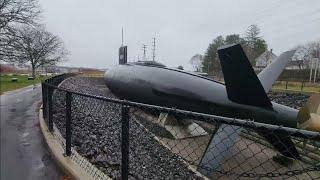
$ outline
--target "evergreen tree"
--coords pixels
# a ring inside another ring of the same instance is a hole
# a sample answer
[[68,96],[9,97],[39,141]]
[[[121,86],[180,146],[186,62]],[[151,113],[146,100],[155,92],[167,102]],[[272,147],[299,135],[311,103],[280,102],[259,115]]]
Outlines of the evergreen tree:
[[223,36],[217,36],[219,37],[215,38],[211,44],[209,44],[209,46],[204,56],[203,65],[203,72],[207,72],[209,74],[215,75],[219,75],[221,71],[221,68],[217,53],[217,49],[225,44],[225,40],[224,40]]
[[244,46],[243,46],[245,50],[251,64],[254,65],[255,65],[255,59],[267,50],[267,44],[265,40],[260,36],[260,30],[258,26],[254,24],[250,26],[246,32],[245,41]]
[[251,64],[255,66],[255,59],[267,50],[267,44],[265,40],[260,36],[260,30],[258,26],[256,25],[251,25],[246,32],[244,38],[242,38],[239,34],[235,34],[227,35],[225,38],[221,35],[215,38],[212,43],[210,43],[205,53],[202,63],[202,71],[212,75],[218,76],[221,75],[221,69],[220,62],[218,58],[217,49],[222,46],[224,45],[231,44],[236,44],[240,43],[242,46],[248,57]]
[[238,44],[238,43],[242,44],[246,41],[242,38],[241,38],[239,34],[230,34],[232,35],[227,35],[225,39],[225,44]]

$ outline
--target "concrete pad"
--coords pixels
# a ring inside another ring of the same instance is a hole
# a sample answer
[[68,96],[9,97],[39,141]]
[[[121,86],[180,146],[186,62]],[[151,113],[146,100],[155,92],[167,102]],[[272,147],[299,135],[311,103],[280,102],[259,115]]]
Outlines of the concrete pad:
[[170,115],[167,113],[160,113],[159,117],[157,122],[173,135],[175,138],[176,139],[191,138],[189,137],[203,136],[208,134],[202,127],[195,123],[190,121],[188,122],[181,122],[174,117],[175,116]]

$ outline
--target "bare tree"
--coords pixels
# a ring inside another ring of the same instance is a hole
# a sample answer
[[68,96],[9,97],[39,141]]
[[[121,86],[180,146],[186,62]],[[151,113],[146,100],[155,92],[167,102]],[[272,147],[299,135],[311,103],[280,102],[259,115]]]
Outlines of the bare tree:
[[308,65],[310,61],[311,57],[311,48],[305,45],[300,45],[293,49],[296,49],[296,53],[294,55],[292,59],[293,61],[297,61],[300,62],[299,67],[301,69],[305,69],[309,67],[309,65]]
[[1,52],[0,61],[3,57],[7,56],[12,55],[12,48],[10,45],[17,35],[17,28],[22,25],[36,25],[35,21],[39,15],[40,11],[39,12],[38,4],[37,0],[0,0],[0,54]]
[[54,65],[59,62],[65,60],[67,53],[66,49],[64,47],[63,43],[59,37],[47,31],[42,27],[38,26],[34,27],[28,26],[24,26],[17,29],[16,36],[12,39],[8,45],[9,51],[5,54],[0,54],[0,59],[2,55],[2,60],[9,62],[15,62],[24,64],[26,63],[30,63],[32,70],[32,75],[34,78],[36,69],[42,66]]
[[13,24],[17,23],[20,24],[33,24],[36,17],[38,17],[39,13],[40,13],[37,0],[0,0],[0,30],[2,34],[3,32],[11,29]]
[[202,70],[202,66],[203,56],[201,54],[197,54],[195,55],[190,59],[190,63],[193,67],[194,71],[199,72]]
[[293,49],[296,49],[296,53],[294,55],[292,59],[295,61],[299,61],[301,62],[300,67],[300,69],[305,69],[309,68],[311,59],[319,56],[319,53],[316,52],[320,52],[320,40],[316,41],[314,41],[303,45],[299,45]]

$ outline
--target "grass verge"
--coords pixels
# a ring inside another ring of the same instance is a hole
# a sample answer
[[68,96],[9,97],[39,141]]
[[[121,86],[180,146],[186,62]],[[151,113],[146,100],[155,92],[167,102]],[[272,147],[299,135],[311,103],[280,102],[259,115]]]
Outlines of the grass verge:
[[298,92],[313,93],[320,93],[320,83],[305,83],[304,82],[303,87],[301,82],[288,82],[286,85],[286,82],[276,82],[273,86],[273,88],[271,89],[278,91]]
[[[29,75],[23,75],[1,74],[0,77],[0,94],[4,93],[4,92],[13,90],[36,84],[41,82],[41,81],[46,79],[50,77],[48,76],[44,76],[40,77],[40,76],[37,77],[33,80],[28,80]],[[17,82],[12,82],[12,78],[17,78]]]

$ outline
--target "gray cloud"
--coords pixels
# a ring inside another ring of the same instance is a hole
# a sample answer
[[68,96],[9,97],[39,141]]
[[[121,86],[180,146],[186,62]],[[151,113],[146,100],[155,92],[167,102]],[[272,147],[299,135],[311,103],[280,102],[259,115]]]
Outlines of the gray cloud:
[[125,37],[125,43],[128,47],[129,60],[137,59],[138,56],[142,57],[142,44],[148,44],[148,56],[151,57],[151,48],[152,38],[156,37],[156,56],[159,61],[169,66],[175,66],[182,65],[190,69],[189,60],[194,54],[199,53],[203,54],[211,41],[218,35],[225,35],[233,33],[243,34],[249,25],[255,23],[261,28],[262,34],[271,48],[277,53],[290,49],[296,45],[320,38],[320,0],[259,0],[225,0],[221,1],[213,0],[179,0],[175,1],[169,0],[159,0],[155,1],[147,0],[112,0],[108,1],[100,0],[41,0],[40,3],[43,10],[43,21],[49,30],[60,36],[64,41],[71,53],[69,62],[64,65],[103,68],[117,63],[118,49],[121,43],[121,27],[124,27]]

